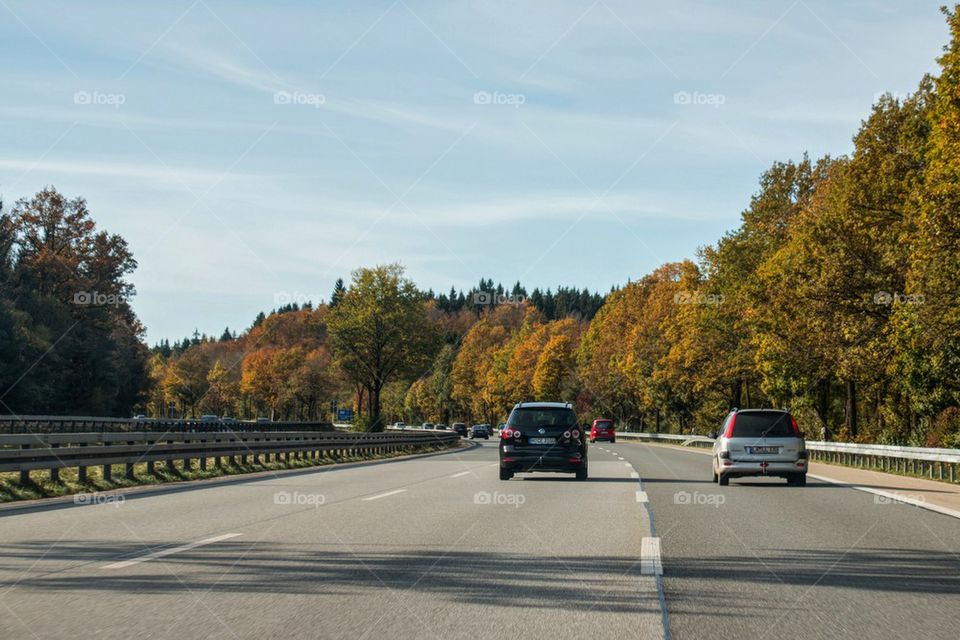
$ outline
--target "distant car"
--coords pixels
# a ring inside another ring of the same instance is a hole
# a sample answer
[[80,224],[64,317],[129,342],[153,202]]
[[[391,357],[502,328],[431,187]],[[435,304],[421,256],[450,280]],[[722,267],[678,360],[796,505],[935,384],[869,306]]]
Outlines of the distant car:
[[133,415],[133,420],[140,421],[146,420],[147,416],[143,414],[138,414],[134,416]]
[[229,426],[235,426],[239,424],[238,420],[236,418],[229,416],[225,416],[221,418],[222,424]]
[[219,423],[220,419],[218,416],[210,414],[204,414],[206,415],[201,415],[200,419],[201,423]]
[[268,418],[266,417],[257,417],[256,419],[256,423],[260,424],[269,423],[272,421]]
[[433,429],[434,427],[433,423],[425,422],[421,424],[421,429]]
[[594,420],[590,429],[589,441],[592,443],[598,440],[607,440],[612,443],[615,443],[616,437],[613,421],[609,419],[604,419],[600,418]]
[[462,437],[468,437],[468,431],[467,427],[465,423],[453,423],[452,427],[453,431],[460,435]]
[[755,476],[784,477],[790,485],[805,486],[808,462],[804,439],[794,418],[787,411],[777,410],[733,409],[722,424],[720,435],[712,432],[709,437],[715,438],[712,457],[713,479],[721,485],[728,485],[731,478]]
[[402,430],[406,429],[406,424],[403,422],[398,422],[394,423],[393,428],[397,429]]
[[438,424],[436,424],[434,428],[437,430],[447,430],[449,429],[447,425],[442,423]]
[[489,439],[490,435],[486,425],[482,424],[476,424],[471,427],[469,438],[471,439],[480,438]]
[[502,431],[499,449],[500,471],[500,480],[510,480],[515,473],[543,471],[574,473],[577,480],[582,481],[588,478],[588,468],[586,434],[583,433],[571,404],[558,402],[525,402],[516,404],[508,419],[506,428]]

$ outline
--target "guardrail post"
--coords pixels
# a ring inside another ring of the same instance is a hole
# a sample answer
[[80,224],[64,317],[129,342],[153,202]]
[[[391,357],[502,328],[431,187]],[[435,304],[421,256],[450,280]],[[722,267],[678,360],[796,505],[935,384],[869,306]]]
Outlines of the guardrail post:
[[[60,483],[60,468],[55,466],[50,468],[50,479],[51,483]],[[49,446],[53,449],[58,448],[60,444],[56,443]]]
[[102,465],[102,474],[103,480],[108,481],[112,481],[112,466],[110,463]]
[[[134,463],[126,463],[125,474],[126,479],[131,480],[135,480],[135,474]],[[133,445],[136,443],[129,441],[126,443],[129,445]]]
[[[87,483],[87,468],[84,466],[78,466],[78,483],[83,484]],[[79,447],[85,447],[87,443],[79,443]]]
[[[25,485],[30,483],[30,474],[29,470],[21,470],[19,475],[20,477],[20,484]],[[31,445],[25,444],[20,447],[23,449],[29,449]]]
[[[192,469],[191,457],[187,457],[183,458],[182,462],[183,472],[186,473],[190,472]],[[192,442],[188,438],[184,437],[182,442],[185,444],[189,444]]]

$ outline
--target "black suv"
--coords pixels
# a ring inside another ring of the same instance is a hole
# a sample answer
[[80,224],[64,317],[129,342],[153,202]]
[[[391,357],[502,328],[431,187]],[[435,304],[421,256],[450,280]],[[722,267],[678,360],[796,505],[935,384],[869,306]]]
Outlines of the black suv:
[[453,431],[463,437],[467,437],[468,433],[467,428],[465,423],[453,423],[452,427]]
[[499,451],[501,480],[510,480],[515,473],[541,471],[575,473],[577,480],[586,480],[588,476],[587,445],[586,436],[569,403],[541,402],[526,402],[515,405],[501,433]]

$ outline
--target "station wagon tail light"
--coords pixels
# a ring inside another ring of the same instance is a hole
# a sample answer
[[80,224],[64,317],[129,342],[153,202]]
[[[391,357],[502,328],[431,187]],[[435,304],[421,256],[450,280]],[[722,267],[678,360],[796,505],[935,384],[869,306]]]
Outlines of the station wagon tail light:
[[726,429],[722,437],[728,438],[732,438],[733,437],[735,421],[736,421],[736,414],[734,413],[731,417]]
[[580,433],[578,429],[573,429],[570,433],[572,434],[571,435],[574,439],[578,439],[580,437]]

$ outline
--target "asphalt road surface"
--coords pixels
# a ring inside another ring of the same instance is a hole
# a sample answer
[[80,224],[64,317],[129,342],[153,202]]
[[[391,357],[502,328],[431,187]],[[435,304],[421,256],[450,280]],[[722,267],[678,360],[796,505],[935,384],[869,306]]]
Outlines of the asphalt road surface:
[[[709,459],[701,453],[668,447],[621,443],[592,445],[588,483],[557,474],[521,475],[509,482],[498,481],[494,439],[469,450],[397,461],[272,475],[81,506],[0,514],[0,638],[392,638],[743,638],[766,637],[843,638],[954,638],[960,617],[960,520],[905,505],[879,501],[875,495],[813,481],[800,489],[775,480],[743,480],[722,488],[710,482]],[[657,541],[662,549],[662,579],[657,575]]]

